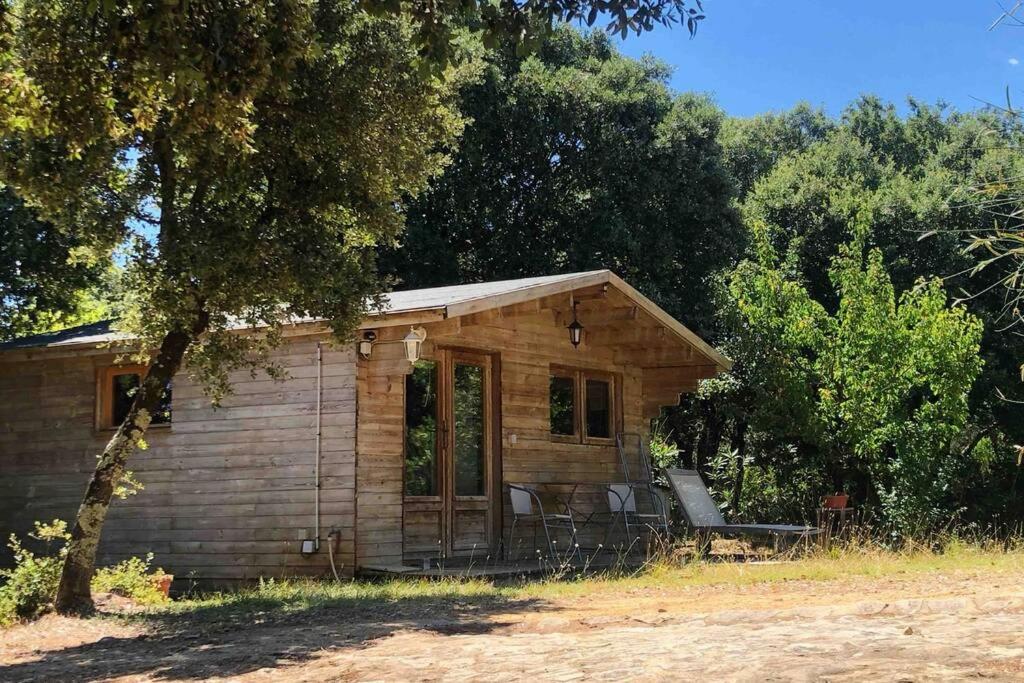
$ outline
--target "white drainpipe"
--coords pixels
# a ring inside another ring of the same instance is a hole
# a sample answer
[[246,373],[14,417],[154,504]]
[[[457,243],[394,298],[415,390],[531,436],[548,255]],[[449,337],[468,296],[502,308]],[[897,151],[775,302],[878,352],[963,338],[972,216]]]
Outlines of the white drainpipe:
[[315,442],[314,499],[314,513],[315,521],[314,547],[318,552],[320,539],[320,491],[321,483],[320,472],[321,450],[321,424],[322,402],[322,343],[318,341],[316,349],[316,366],[317,370],[316,383],[316,413]]

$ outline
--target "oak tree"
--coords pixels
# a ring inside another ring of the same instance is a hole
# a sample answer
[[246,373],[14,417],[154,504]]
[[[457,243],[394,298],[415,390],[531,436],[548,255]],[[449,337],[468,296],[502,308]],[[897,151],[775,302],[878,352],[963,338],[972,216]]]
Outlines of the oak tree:
[[[79,510],[55,603],[60,612],[90,607],[89,583],[106,510],[129,455],[140,445],[167,381],[183,366],[204,383],[215,399],[227,390],[228,371],[242,364],[261,365],[288,319],[324,318],[338,337],[350,334],[381,285],[376,274],[374,246],[393,241],[403,225],[403,204],[440,170],[463,122],[452,105],[452,94],[472,67],[466,35],[482,34],[485,42],[507,37],[526,48],[557,21],[609,19],[609,30],[642,32],[658,24],[685,23],[692,34],[703,17],[698,0],[595,1],[551,0],[535,3],[482,3],[448,0],[343,2],[300,0],[233,2],[225,0],[0,0],[0,181],[13,188],[50,225],[96,259],[126,247],[121,325],[136,341],[136,354],[150,366],[126,418],[104,449]],[[261,335],[236,335],[237,328],[260,325]]]
[[562,27],[547,37],[538,51],[524,59],[508,48],[488,54],[481,77],[461,88],[460,108],[470,119],[450,166],[410,207],[402,248],[387,251],[381,266],[410,286],[430,286],[611,268],[698,332],[708,332],[714,316],[706,298],[693,294],[708,288],[711,275],[735,262],[744,235],[733,200],[734,190],[717,137],[725,115],[706,95],[674,95],[668,86],[669,67],[655,59],[632,59],[621,54],[607,35]]
[[[2,102],[5,127],[0,153],[0,176],[64,236],[98,255],[127,244],[124,315],[118,324],[137,339],[137,354],[151,365],[129,413],[103,451],[78,513],[56,603],[62,612],[90,605],[89,583],[100,533],[112,494],[130,454],[139,446],[167,381],[184,365],[217,397],[225,392],[228,372],[241,364],[259,364],[286,322],[297,317],[323,318],[343,338],[362,317],[367,299],[379,290],[372,251],[376,243],[393,239],[402,226],[401,204],[443,166],[445,147],[459,131],[460,121],[449,96],[461,73],[449,67],[444,79],[420,70],[411,24],[397,17],[376,18],[343,2],[67,2],[18,2],[7,11],[0,79],[20,89]],[[237,327],[263,326],[263,335],[238,335]]]

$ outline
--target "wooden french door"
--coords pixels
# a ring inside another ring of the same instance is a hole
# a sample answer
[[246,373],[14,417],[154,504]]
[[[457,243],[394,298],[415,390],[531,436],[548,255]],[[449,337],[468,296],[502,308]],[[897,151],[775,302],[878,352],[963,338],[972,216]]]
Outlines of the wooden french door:
[[493,545],[494,499],[493,495],[495,418],[494,391],[494,362],[489,354],[442,348],[435,359],[420,361],[407,383],[404,520],[403,538],[406,556],[454,556],[489,551]]
[[447,380],[442,406],[447,414],[443,423],[447,433],[443,435],[442,460],[447,467],[445,499],[446,505],[449,548],[452,554],[484,550],[490,547],[491,508],[490,489],[493,427],[491,397],[491,360],[489,356],[458,351],[446,351],[449,358]]

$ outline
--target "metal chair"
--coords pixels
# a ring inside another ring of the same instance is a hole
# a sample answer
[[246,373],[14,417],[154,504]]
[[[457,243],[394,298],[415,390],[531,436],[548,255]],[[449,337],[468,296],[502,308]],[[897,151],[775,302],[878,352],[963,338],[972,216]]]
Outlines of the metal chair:
[[[652,468],[650,455],[644,439],[640,434],[632,433],[616,433],[616,444],[623,474],[628,483],[643,482],[648,483],[654,481],[654,473]],[[635,443],[636,457],[636,468],[631,468],[629,462],[630,458],[628,453],[629,445]]]
[[516,527],[521,523],[532,524],[534,528],[534,549],[536,549],[537,526],[543,526],[550,559],[556,559],[555,548],[551,532],[561,530],[569,534],[569,547],[579,556],[580,551],[576,542],[577,532],[570,507],[564,514],[556,514],[545,512],[542,502],[536,491],[529,487],[517,484],[507,484],[512,505],[513,518],[510,531],[507,552],[507,559],[511,560],[515,537]]
[[[609,536],[618,518],[622,518],[628,540],[632,541],[634,536],[631,532],[632,526],[669,535],[669,525],[666,507],[662,498],[653,491],[651,484],[638,484],[623,483],[607,485],[607,496],[609,508],[611,514],[608,533]],[[637,506],[637,489],[648,494],[650,498],[652,512],[639,512]],[[639,538],[638,532],[634,538]]]
[[[625,483],[609,485],[617,488],[615,496],[609,489],[608,500],[611,513],[609,524],[609,536],[620,509],[625,522],[628,536],[630,525],[661,531],[667,536],[671,534],[669,493],[661,484],[656,483],[647,440],[639,433],[616,433],[616,445]],[[650,501],[651,514],[637,515],[636,501],[637,491],[643,492]]]

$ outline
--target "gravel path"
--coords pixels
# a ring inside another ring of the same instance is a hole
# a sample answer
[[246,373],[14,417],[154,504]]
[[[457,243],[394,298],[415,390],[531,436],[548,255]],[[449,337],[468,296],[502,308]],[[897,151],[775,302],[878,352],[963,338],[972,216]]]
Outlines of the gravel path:
[[535,601],[455,601],[441,605],[404,602],[338,606],[281,616],[257,615],[241,623],[201,622],[171,631],[111,619],[73,620],[53,616],[0,634],[0,680],[122,680],[217,680],[294,681],[348,680],[561,681],[584,680],[917,681],[972,679],[1024,681],[1024,568],[1017,572],[906,576],[675,589],[635,589],[618,595],[599,590],[592,595]]
[[667,612],[629,618],[567,620],[555,616],[513,628],[509,633],[446,635],[404,632],[377,642],[364,651],[329,656],[302,672],[304,681],[334,675],[353,680],[435,680],[522,679],[563,681],[586,680],[730,680],[829,681],[898,680],[914,681],[983,678],[991,680],[1024,680],[1024,596],[1006,600],[943,599],[901,601],[894,603],[863,602],[836,608],[819,607],[772,610],[734,610],[679,618]]

